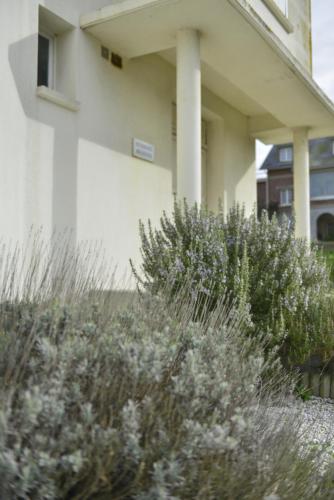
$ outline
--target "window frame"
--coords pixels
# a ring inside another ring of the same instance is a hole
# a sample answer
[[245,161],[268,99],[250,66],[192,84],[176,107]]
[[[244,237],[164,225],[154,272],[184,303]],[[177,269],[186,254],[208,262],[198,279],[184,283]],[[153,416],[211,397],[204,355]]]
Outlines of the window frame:
[[282,8],[282,7],[278,1],[279,0],[274,0],[274,2],[281,11],[285,17],[286,16],[288,19],[288,13],[289,15],[288,8],[288,0],[284,0],[284,8]]
[[[322,170],[315,170],[310,172],[310,200],[312,201],[316,201],[333,200],[334,198],[334,189],[332,193],[330,193],[314,194],[314,180],[317,176],[326,175],[332,174],[334,177],[334,173],[333,169],[326,169]],[[327,186],[326,187],[330,185],[329,181],[327,180],[323,185]]]
[[[38,36],[41,36],[49,41],[48,62],[48,85],[42,85],[51,89],[55,89],[56,61],[56,36],[48,30],[41,28],[38,33]],[[39,64],[39,61],[36,62]]]
[[[290,207],[292,206],[293,198],[293,191],[291,187],[287,187],[283,188],[280,188],[279,192],[280,196],[280,202],[279,206],[282,207]],[[284,195],[284,200],[283,198]]]
[[[292,163],[293,159],[293,153],[292,148],[291,146],[288,146],[284,147],[280,147],[279,150],[279,162],[282,163]],[[283,152],[286,152],[289,151],[289,155],[285,155],[288,157],[286,159],[281,156],[283,156]]]
[[275,0],[261,0],[271,13],[281,25],[285,31],[289,34],[293,33],[294,29],[293,25],[289,19],[288,0],[286,0],[284,11],[281,7]]

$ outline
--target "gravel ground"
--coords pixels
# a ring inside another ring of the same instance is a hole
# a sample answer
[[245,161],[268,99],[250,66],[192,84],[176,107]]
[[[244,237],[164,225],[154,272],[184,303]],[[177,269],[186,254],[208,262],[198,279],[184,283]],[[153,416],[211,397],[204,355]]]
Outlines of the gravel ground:
[[304,422],[304,425],[313,429],[313,436],[314,442],[321,443],[327,441],[329,438],[334,448],[334,400],[313,397],[309,400],[301,404],[301,408]]
[[288,425],[295,429],[295,435],[306,449],[310,448],[316,451],[323,451],[319,468],[320,473],[329,463],[334,462],[334,400],[313,397],[308,401],[304,402],[293,397],[288,405],[282,408],[272,407],[268,409],[272,419],[273,415],[276,419],[276,425]]
[[301,435],[302,442],[309,446],[325,447],[327,459],[329,461],[334,461],[334,400],[313,397],[308,401],[300,404],[300,411],[302,416]]

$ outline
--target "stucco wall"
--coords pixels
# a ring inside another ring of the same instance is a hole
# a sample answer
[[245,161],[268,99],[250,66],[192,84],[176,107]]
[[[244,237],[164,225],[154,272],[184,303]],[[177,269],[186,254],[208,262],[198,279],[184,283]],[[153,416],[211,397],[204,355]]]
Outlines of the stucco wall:
[[[246,0],[246,3],[251,10],[254,16],[261,20],[267,27],[287,48],[301,65],[308,71],[312,71],[312,57],[311,34],[311,9],[309,0],[288,0],[288,13],[287,17],[293,28],[292,33],[289,33],[279,20],[262,0]],[[276,0],[270,0],[274,3]]]
[[[128,268],[128,258],[139,260],[138,219],[158,221],[163,209],[170,210],[172,205],[172,186],[175,173],[175,147],[172,136],[172,104],[175,100],[175,68],[156,55],[124,62],[123,70],[119,70],[101,57],[99,41],[78,29],[79,13],[111,3],[106,1],[56,0],[30,1],[13,0],[0,3],[0,17],[5,20],[0,35],[0,60],[2,71],[0,82],[1,107],[0,128],[0,194],[1,198],[0,227],[2,236],[23,240],[32,226],[42,226],[46,237],[50,236],[54,229],[73,228],[76,240],[102,240],[108,254],[118,266],[120,277]],[[207,182],[208,205],[216,209],[219,198],[223,198],[224,205],[229,208],[235,200],[245,203],[248,211],[252,210],[256,197],[254,142],[248,136],[248,118],[203,88],[203,112],[209,123]],[[81,103],[79,111],[73,112],[36,96],[38,12],[38,3],[45,5],[73,25],[73,29],[58,38],[60,60],[56,69],[56,89]],[[155,163],[149,163],[131,157],[131,145],[134,136],[155,145],[156,151]]]
[[207,174],[207,198],[209,208],[213,210],[217,209],[217,199],[222,201],[225,212],[232,207],[235,202],[244,204],[247,214],[251,213],[255,207],[256,199],[256,176],[255,153],[255,140],[249,137],[248,121],[246,117],[205,89],[203,89],[203,107],[210,112],[208,147]]
[[[80,85],[81,117],[79,128],[77,225],[78,239],[97,239],[102,238],[121,274],[128,265],[128,258],[139,260],[138,220],[158,222],[163,210],[170,210],[172,205],[172,180],[174,160],[172,150],[172,108],[175,76],[173,68],[157,56],[149,56],[141,59],[125,62],[123,70],[116,69],[100,57],[100,46],[95,39],[82,33],[80,57],[81,71],[85,74],[84,84]],[[131,152],[133,136],[155,145],[155,163],[150,163],[132,157]]]

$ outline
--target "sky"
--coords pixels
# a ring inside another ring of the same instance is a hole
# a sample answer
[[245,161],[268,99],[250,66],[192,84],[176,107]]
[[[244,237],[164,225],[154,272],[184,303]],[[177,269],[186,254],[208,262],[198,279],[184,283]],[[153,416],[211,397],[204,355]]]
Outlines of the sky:
[[[312,28],[313,50],[313,77],[326,94],[334,101],[334,0],[312,0]],[[270,148],[257,141],[257,150],[256,154],[257,160],[257,168],[261,165],[270,149]]]
[[313,30],[312,34],[313,40],[313,77],[334,102],[334,0],[312,0],[312,20]]

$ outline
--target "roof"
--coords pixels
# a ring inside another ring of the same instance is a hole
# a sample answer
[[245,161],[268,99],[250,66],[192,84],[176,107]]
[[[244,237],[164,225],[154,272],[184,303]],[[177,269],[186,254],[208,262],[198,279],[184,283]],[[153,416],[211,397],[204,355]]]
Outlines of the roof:
[[[310,169],[316,169],[329,168],[334,167],[334,162],[333,147],[334,137],[325,137],[327,138],[313,139],[309,141],[310,163]],[[288,144],[277,145],[272,148],[262,165],[260,169],[263,170],[275,170],[290,169],[294,166],[292,162],[282,162],[279,158],[279,149],[289,147],[293,148],[293,143],[286,143]]]

